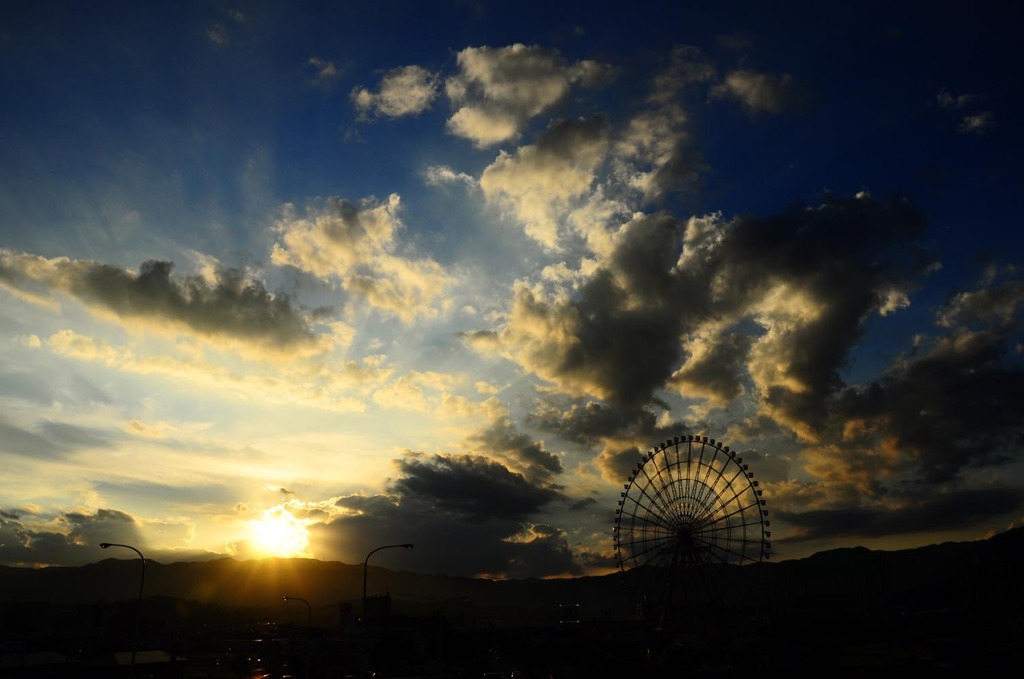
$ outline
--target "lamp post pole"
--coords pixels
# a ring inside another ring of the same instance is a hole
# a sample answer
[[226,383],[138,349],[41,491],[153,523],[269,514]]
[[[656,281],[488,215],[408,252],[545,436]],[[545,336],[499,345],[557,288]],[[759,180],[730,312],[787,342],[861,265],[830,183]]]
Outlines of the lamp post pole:
[[362,615],[365,619],[366,615],[367,597],[367,581],[368,563],[370,556],[383,549],[396,548],[412,549],[414,545],[407,543],[402,544],[386,545],[375,548],[369,552],[364,560],[364,565],[362,595]]
[[118,543],[104,543],[99,544],[101,548],[106,549],[110,547],[119,547],[129,549],[133,551],[139,556],[141,563],[141,567],[138,596],[136,604],[134,626],[130,673],[134,677],[138,642],[140,614],[144,588],[145,574],[145,558],[141,552],[136,548],[130,545]]

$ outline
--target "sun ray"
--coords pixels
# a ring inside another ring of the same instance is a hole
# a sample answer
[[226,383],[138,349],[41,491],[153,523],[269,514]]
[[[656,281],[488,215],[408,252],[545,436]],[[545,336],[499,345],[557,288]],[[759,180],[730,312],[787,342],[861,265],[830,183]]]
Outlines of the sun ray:
[[261,555],[267,557],[312,557],[309,547],[309,533],[304,523],[283,506],[276,506],[264,511],[261,519],[249,521],[249,529],[253,548]]

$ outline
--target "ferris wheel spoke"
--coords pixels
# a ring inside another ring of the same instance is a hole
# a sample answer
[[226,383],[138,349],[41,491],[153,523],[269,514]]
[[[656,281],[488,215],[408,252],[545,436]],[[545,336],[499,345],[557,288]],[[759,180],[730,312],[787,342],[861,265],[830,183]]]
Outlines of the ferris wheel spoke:
[[[744,506],[740,506],[733,510],[713,517],[711,521],[710,521],[703,525],[713,525],[724,521],[728,521],[738,514],[742,516],[755,507],[759,507],[759,504],[756,500],[752,503]],[[760,517],[758,517],[757,524],[761,523]],[[734,524],[730,521],[730,525],[740,525],[738,524]]]
[[738,564],[765,559],[769,548],[760,492],[738,458],[721,445],[703,438],[691,436],[656,446],[640,461],[629,480],[615,520],[614,542],[619,567],[624,570],[649,567],[648,577],[661,578],[662,595],[673,596],[673,579],[676,593],[687,597],[708,578],[699,570],[711,563]]
[[660,475],[657,481],[650,476],[646,470],[647,465],[645,464],[640,468],[648,482],[644,487],[639,489],[645,497],[649,498],[652,504],[658,507],[663,515],[675,515],[672,500],[670,494],[663,497],[657,492],[655,496],[651,496],[647,491],[648,488],[657,486],[663,488],[665,487]]
[[641,510],[647,515],[659,516],[664,514],[663,508],[657,496],[650,495],[645,487],[636,487],[636,489],[641,496],[640,498],[629,497],[633,504],[637,509]]
[[[716,490],[718,481],[722,480],[724,468],[713,470],[709,469],[705,477],[703,493],[701,500],[706,506],[713,503],[713,499],[718,497],[722,494]],[[709,482],[712,470],[716,473],[715,483]],[[729,484],[725,484],[724,488],[729,489]]]
[[[729,498],[722,501],[725,506],[736,500],[745,493],[749,493],[755,496],[757,495],[754,488],[753,484],[745,471],[741,468],[733,477],[727,485],[732,494]],[[741,474],[743,479],[744,483],[736,483],[736,479],[740,478]]]
[[731,521],[724,517],[723,520],[710,523],[697,529],[702,533],[712,533],[717,534],[726,531],[735,531],[751,527],[762,525],[760,520],[742,521]]
[[660,454],[664,461],[664,473],[668,478],[668,483],[664,485],[669,501],[668,511],[676,521],[681,522],[685,520],[685,506],[682,501],[685,490],[684,485],[685,479],[680,471],[679,444],[674,444],[673,449],[675,461],[670,460],[668,447],[663,449]]
[[[737,470],[727,483],[727,488],[731,490],[733,494],[727,502],[730,502],[743,493],[753,489],[749,477],[739,464]],[[742,483],[736,481],[742,477]]]
[[670,555],[676,550],[672,540],[664,539],[666,540],[657,540],[643,541],[638,544],[630,544],[630,558],[639,563],[649,563]]
[[[643,462],[634,474],[632,486],[642,498],[647,501],[647,506],[651,509],[657,509],[660,514],[669,514],[670,504],[657,489],[664,489],[664,479],[659,475],[657,466],[653,467],[655,476],[651,476],[648,465],[652,458],[644,458]],[[639,475],[642,471],[645,482],[641,484]],[[635,503],[640,504],[640,498],[636,498]]]
[[[690,499],[690,510],[691,514],[695,512],[698,505],[695,504],[698,493],[697,485],[699,476],[704,464],[704,456],[705,444],[701,441],[696,463],[696,470],[690,469],[690,465],[688,462],[687,477],[687,494]],[[692,442],[690,448],[691,453],[688,457],[688,461],[692,459]]]
[[[720,561],[730,561],[729,556],[736,557],[741,562],[755,559],[750,554],[759,554],[760,543],[756,541],[741,541],[742,551],[717,545],[713,548],[721,555]],[[754,549],[757,546],[758,550]]]
[[718,448],[713,446],[711,459],[705,464],[704,477],[701,481],[706,495],[707,491],[714,489],[708,481],[713,471],[716,471],[714,465],[718,455]]
[[644,526],[656,526],[662,529],[668,533],[674,533],[673,528],[661,522],[661,521],[649,514],[641,515],[635,514],[623,509],[621,515],[627,516],[631,518],[630,526],[630,530],[643,530],[640,528],[636,528],[636,524],[640,524]]

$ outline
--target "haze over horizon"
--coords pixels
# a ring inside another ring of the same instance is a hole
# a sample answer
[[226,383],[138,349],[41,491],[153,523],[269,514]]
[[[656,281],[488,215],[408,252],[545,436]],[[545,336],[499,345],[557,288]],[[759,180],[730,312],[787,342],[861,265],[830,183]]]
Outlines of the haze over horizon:
[[1024,523],[1024,277],[1019,215],[1021,87],[1009,74],[1021,55],[1011,8],[999,3],[790,3],[629,3],[197,2],[163,4],[44,2],[11,8],[0,32],[0,122],[0,565],[79,565],[131,554],[100,550],[100,542],[130,543],[156,561],[298,557],[357,564],[381,544],[416,543],[374,554],[373,565],[422,573],[518,578],[607,573],[615,567],[611,529],[618,493],[642,454],[674,436],[707,435],[738,451],[756,475],[772,516],[773,559],[794,559],[841,546],[891,550],[982,538]]

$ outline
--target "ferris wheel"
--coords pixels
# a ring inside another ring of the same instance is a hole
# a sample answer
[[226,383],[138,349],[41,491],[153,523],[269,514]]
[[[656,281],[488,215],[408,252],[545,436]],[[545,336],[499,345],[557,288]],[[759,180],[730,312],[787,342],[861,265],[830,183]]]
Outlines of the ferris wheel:
[[744,565],[764,561],[770,558],[770,523],[761,490],[748,467],[729,447],[706,437],[688,435],[668,441],[644,455],[630,475],[618,502],[613,533],[618,566],[623,571],[645,572],[649,591],[661,616],[701,589],[714,595],[709,570],[716,564]]

